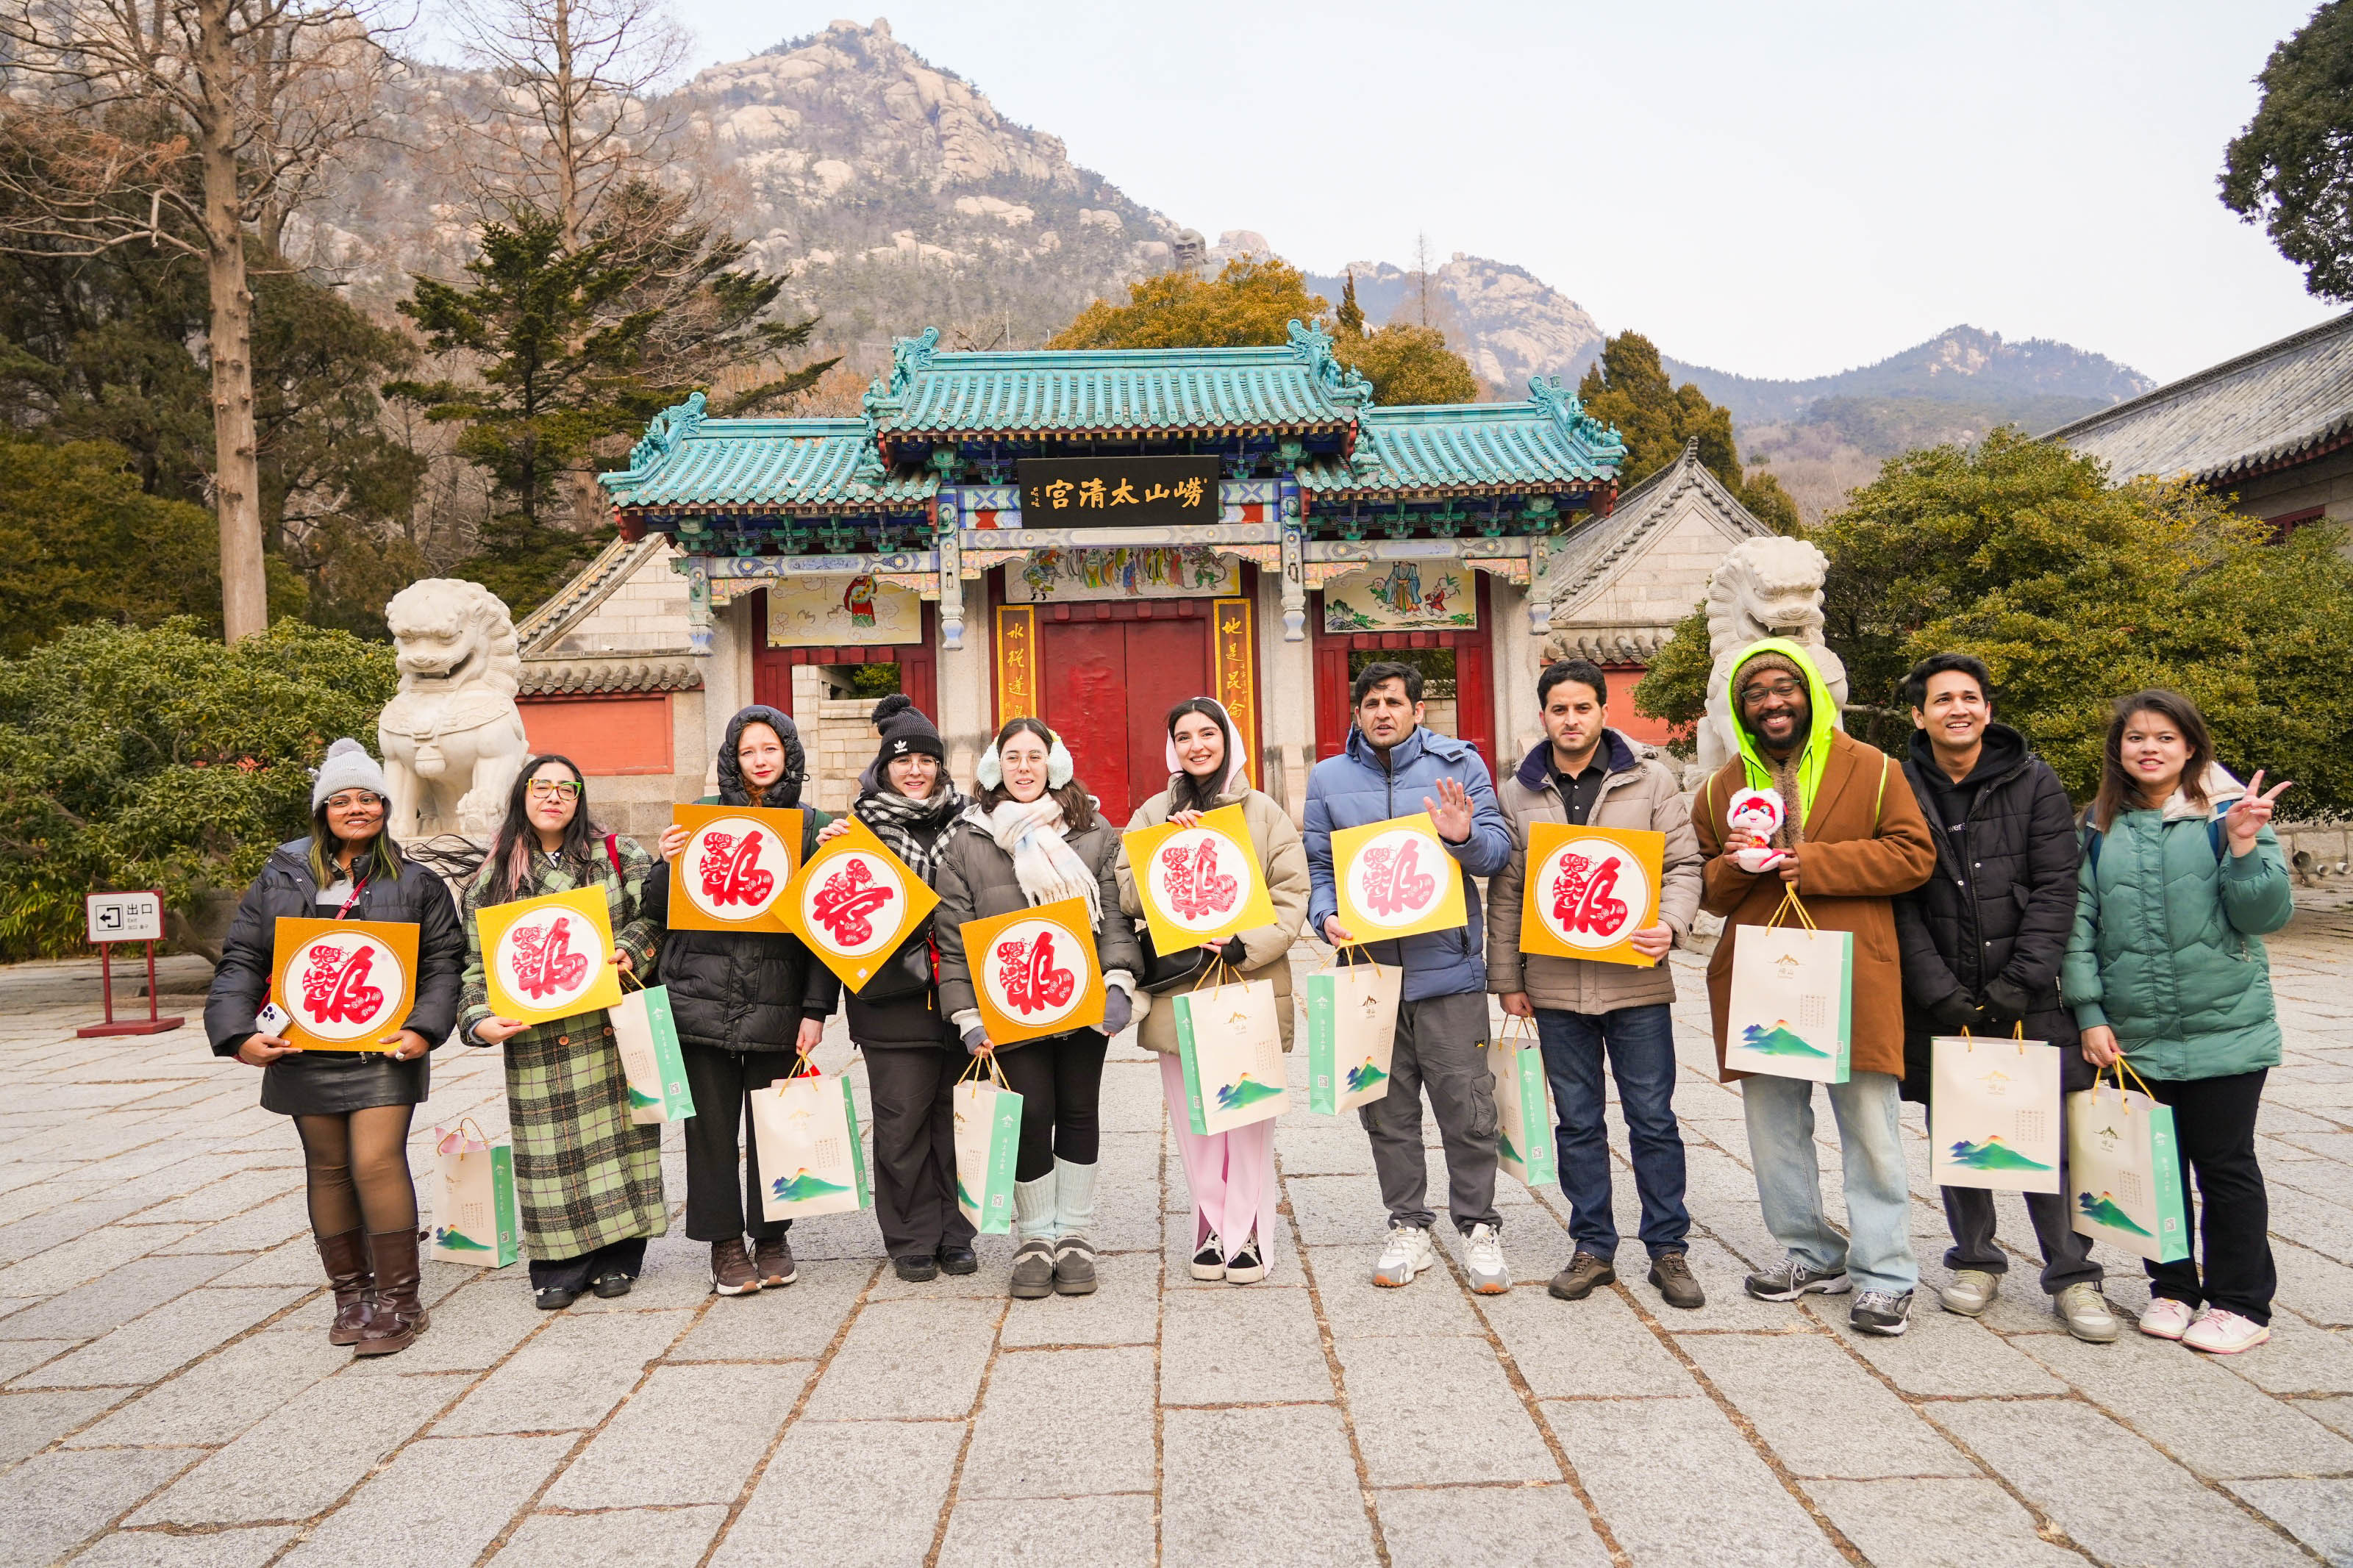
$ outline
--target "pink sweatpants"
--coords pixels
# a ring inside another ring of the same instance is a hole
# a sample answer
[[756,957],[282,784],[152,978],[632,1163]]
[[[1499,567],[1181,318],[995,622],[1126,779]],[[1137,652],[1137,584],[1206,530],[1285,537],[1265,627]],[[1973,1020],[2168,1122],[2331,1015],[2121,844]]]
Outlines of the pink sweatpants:
[[1159,1059],[1173,1132],[1194,1203],[1194,1247],[1214,1231],[1228,1261],[1253,1232],[1261,1238],[1262,1258],[1273,1234],[1276,1195],[1272,1150],[1275,1123],[1272,1118],[1219,1133],[1196,1134],[1191,1130],[1181,1058],[1176,1053],[1165,1053]]

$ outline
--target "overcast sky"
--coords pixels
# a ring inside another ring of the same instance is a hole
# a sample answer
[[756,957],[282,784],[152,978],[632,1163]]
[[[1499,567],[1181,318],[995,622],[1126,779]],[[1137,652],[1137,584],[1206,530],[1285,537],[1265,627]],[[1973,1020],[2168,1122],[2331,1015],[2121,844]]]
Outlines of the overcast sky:
[[[1211,239],[1228,227],[1260,230],[1286,258],[1318,271],[1360,258],[1409,264],[1418,231],[1439,258],[1458,250],[1519,264],[1581,303],[1608,331],[1639,327],[1677,358],[1745,374],[1800,377],[1872,362],[1962,321],[2016,338],[2053,337],[2168,380],[2327,317],[2262,234],[2220,206],[2214,184],[2224,144],[2254,110],[2253,74],[2312,5],[2265,0],[2211,3],[1683,5],[1271,0],[900,0],[885,12],[901,41],[980,87],[1008,117],[1064,138],[1074,160]],[[702,63],[743,57],[827,25],[836,8],[773,0],[678,0]]]

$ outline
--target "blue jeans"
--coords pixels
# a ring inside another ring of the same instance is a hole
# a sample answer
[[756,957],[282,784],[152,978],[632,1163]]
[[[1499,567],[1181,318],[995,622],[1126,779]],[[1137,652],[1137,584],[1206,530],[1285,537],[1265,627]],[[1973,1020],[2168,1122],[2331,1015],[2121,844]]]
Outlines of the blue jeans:
[[1860,1289],[1902,1294],[1916,1288],[1918,1266],[1910,1243],[1907,1170],[1899,1125],[1897,1079],[1887,1073],[1856,1072],[1846,1084],[1824,1085],[1838,1125],[1851,1237],[1841,1237],[1825,1220],[1821,1205],[1813,1104],[1814,1082],[1758,1074],[1742,1081],[1746,1124],[1764,1218],[1774,1239],[1810,1270],[1847,1270]]
[[1684,1249],[1690,1219],[1684,1205],[1685,1153],[1672,1103],[1676,1070],[1671,1008],[1651,1004],[1593,1016],[1539,1007],[1535,1018],[1556,1107],[1557,1163],[1561,1189],[1571,1208],[1569,1229],[1576,1250],[1612,1261],[1620,1241],[1612,1209],[1610,1157],[1604,1121],[1604,1053],[1618,1082],[1641,1212],[1641,1238],[1651,1258]]

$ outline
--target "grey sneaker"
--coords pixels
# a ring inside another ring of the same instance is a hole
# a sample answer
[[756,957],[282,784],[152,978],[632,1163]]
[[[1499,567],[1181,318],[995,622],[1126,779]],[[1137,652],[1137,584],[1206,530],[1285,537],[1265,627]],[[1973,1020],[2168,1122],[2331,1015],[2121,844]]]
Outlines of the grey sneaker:
[[1395,1225],[1390,1227],[1371,1279],[1377,1287],[1396,1288],[1409,1285],[1420,1273],[1434,1266],[1436,1256],[1426,1227]]
[[1844,1270],[1817,1271],[1810,1269],[1790,1257],[1770,1269],[1746,1276],[1745,1292],[1753,1299],[1772,1301],[1795,1301],[1807,1293],[1842,1294],[1852,1289],[1852,1279]]
[[1584,1300],[1599,1288],[1615,1283],[1617,1279],[1613,1265],[1590,1253],[1580,1250],[1574,1255],[1569,1264],[1553,1277],[1547,1287],[1548,1293],[1556,1299],[1572,1301]]
[[1094,1249],[1090,1241],[1082,1235],[1060,1237],[1054,1245],[1052,1273],[1055,1292],[1064,1295],[1082,1295],[1092,1293],[1098,1288]]
[[1482,1222],[1473,1226],[1464,1237],[1463,1259],[1471,1288],[1474,1293],[1488,1295],[1507,1293],[1512,1286],[1496,1226]]
[[1009,1285],[1009,1294],[1015,1299],[1040,1299],[1053,1294],[1055,1282],[1055,1261],[1052,1244],[1044,1238],[1031,1238],[1021,1242],[1015,1258]]
[[2073,1336],[2086,1342],[2109,1343],[2119,1338],[2121,1325],[2096,1282],[2084,1281],[2067,1286],[2053,1297],[2053,1309]]
[[1965,1268],[1957,1271],[1951,1282],[1940,1290],[1940,1302],[1946,1310],[1971,1318],[1978,1317],[1988,1310],[1999,1297],[2001,1276],[1983,1269]]
[[1663,1253],[1653,1260],[1648,1278],[1651,1284],[1659,1289],[1667,1305],[1683,1310],[1698,1310],[1705,1305],[1705,1293],[1691,1269],[1685,1253],[1679,1251]]
[[1884,1337],[1900,1337],[1908,1327],[1908,1317],[1914,1292],[1897,1293],[1875,1290],[1865,1290],[1858,1294],[1851,1310],[1850,1324],[1860,1332]]

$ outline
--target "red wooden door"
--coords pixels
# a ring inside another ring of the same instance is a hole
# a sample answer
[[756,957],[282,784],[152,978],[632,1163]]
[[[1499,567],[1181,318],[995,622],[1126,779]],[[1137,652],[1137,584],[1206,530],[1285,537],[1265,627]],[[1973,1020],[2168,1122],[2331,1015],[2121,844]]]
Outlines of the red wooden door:
[[1178,701],[1211,691],[1209,618],[1204,614],[1175,615],[1163,604],[1150,620],[1135,616],[1132,605],[1121,605],[1118,618],[1046,620],[1039,626],[1041,714],[1071,752],[1078,778],[1100,801],[1104,813],[1123,827],[1136,806],[1166,786],[1166,713]]
[[754,595],[754,701],[774,707],[798,721],[815,717],[796,714],[792,689],[792,668],[803,665],[839,666],[867,663],[895,663],[900,667],[901,689],[928,718],[938,723],[935,638],[937,604],[927,601],[923,606],[923,643],[905,645],[772,648],[767,646],[764,628],[768,625],[765,590]]
[[1351,653],[1364,652],[1376,658],[1381,649],[1451,647],[1455,655],[1457,729],[1460,738],[1473,745],[1494,775],[1498,766],[1495,738],[1489,588],[1485,574],[1476,574],[1480,626],[1466,630],[1328,634],[1323,631],[1322,592],[1311,593],[1308,615],[1313,632],[1312,651],[1318,760],[1337,754],[1345,748],[1352,723]]

